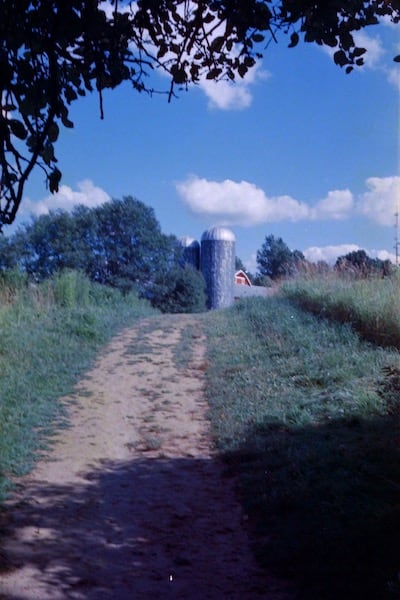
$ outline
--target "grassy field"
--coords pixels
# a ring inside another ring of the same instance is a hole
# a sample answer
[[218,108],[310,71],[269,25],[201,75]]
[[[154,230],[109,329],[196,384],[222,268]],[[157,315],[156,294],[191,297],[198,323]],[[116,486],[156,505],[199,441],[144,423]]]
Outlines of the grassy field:
[[[243,301],[227,310],[206,313],[186,328],[174,360],[183,365],[189,360],[192,345],[205,327],[208,343],[206,391],[210,406],[210,417],[217,446],[226,461],[227,469],[237,476],[239,491],[254,539],[257,557],[267,570],[293,581],[301,600],[359,599],[372,600],[400,597],[398,545],[400,518],[399,419],[400,377],[398,348],[400,337],[399,313],[400,293],[398,280],[362,281],[295,281],[283,286],[284,297]],[[0,499],[5,496],[14,475],[26,472],[31,467],[34,454],[51,441],[51,430],[65,424],[59,398],[70,391],[77,378],[87,369],[101,347],[122,327],[155,312],[133,295],[125,296],[104,287],[94,286],[78,273],[69,272],[35,287],[11,272],[0,281]]]
[[333,275],[317,278],[310,278],[306,277],[290,280],[282,286],[283,294],[299,306],[319,316],[324,316],[340,322],[349,324],[364,338],[382,346],[400,348],[400,274],[382,279],[377,278],[363,279],[348,279]]
[[287,298],[272,298],[240,302],[227,311],[216,311],[207,317],[209,365],[207,387],[212,425],[218,447],[225,457],[229,470],[238,476],[239,490],[255,539],[258,558],[268,571],[294,581],[300,597],[306,599],[371,599],[392,598],[400,595],[398,544],[400,517],[399,492],[400,488],[398,400],[394,381],[386,376],[384,368],[397,369],[399,356],[396,352],[362,341],[348,324],[336,324],[295,307]]
[[147,303],[140,301],[133,295],[123,296],[117,291],[92,284],[77,272],[69,272],[52,279],[39,286],[28,285],[20,276],[10,273],[0,281],[0,499],[5,497],[13,476],[27,472],[41,447],[48,442],[52,430],[63,425],[63,414],[58,398],[70,391],[80,375],[88,368],[100,348],[120,329],[136,319],[154,313]]

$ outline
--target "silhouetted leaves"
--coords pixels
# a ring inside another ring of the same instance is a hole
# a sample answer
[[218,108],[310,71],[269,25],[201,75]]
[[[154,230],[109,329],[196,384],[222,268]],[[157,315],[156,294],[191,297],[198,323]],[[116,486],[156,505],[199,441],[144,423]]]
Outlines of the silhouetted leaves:
[[299,35],[297,32],[293,32],[295,33],[292,33],[290,39],[290,44],[287,46],[290,48],[296,47],[299,42]]
[[272,41],[277,41],[276,32],[290,35],[289,48],[297,46],[301,40],[335,48],[334,61],[347,72],[363,64],[364,49],[356,46],[353,33],[386,17],[396,24],[400,18],[399,2],[351,0],[344,2],[313,3],[303,0],[280,0],[272,6],[270,0],[237,0],[233,2],[218,0],[159,0],[138,0],[130,11],[126,3],[96,0],[52,0],[0,0],[1,13],[0,30],[1,47],[0,52],[0,162],[2,171],[0,193],[0,225],[13,222],[21,201],[26,180],[36,164],[43,170],[49,189],[56,192],[61,176],[61,170],[54,171],[57,160],[53,145],[58,140],[61,124],[68,129],[74,127],[69,115],[69,106],[85,94],[96,90],[100,97],[100,116],[103,117],[103,89],[116,87],[125,81],[130,81],[134,90],[153,92],[152,81],[148,76],[157,68],[169,76],[170,82],[165,92],[170,100],[174,96],[174,86],[185,87],[204,78],[212,80],[243,78],[261,56],[261,51]]

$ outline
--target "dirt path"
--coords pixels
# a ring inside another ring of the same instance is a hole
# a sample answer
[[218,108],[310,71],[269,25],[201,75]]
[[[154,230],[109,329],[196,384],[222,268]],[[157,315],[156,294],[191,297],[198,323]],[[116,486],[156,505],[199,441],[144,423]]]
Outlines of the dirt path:
[[[224,600],[282,599],[288,597],[275,581],[261,576],[252,562],[248,541],[241,525],[241,510],[235,501],[231,483],[213,453],[206,418],[207,407],[203,395],[204,343],[199,319],[192,316],[167,316],[140,322],[114,339],[99,358],[94,367],[78,385],[75,396],[66,399],[72,426],[57,433],[51,449],[29,477],[24,478],[7,506],[5,521],[7,535],[3,551],[8,569],[0,576],[0,598],[18,600],[26,599],[55,600],[73,599]],[[184,360],[189,343],[193,351],[188,365]]]

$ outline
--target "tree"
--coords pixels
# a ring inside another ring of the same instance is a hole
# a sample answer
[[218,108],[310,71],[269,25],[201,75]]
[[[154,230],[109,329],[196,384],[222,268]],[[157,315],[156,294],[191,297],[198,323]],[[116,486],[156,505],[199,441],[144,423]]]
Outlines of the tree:
[[391,275],[395,269],[389,260],[382,260],[378,258],[374,259],[368,256],[365,250],[360,249],[339,257],[337,259],[334,267],[337,272],[351,276],[364,278],[372,276],[382,277]]
[[[153,209],[138,200],[129,196],[119,200],[113,200],[82,214],[80,218],[81,222],[79,229],[86,232],[86,243],[91,252],[91,261],[87,268],[88,276],[100,283],[126,290],[136,288],[141,295],[146,296],[147,292],[159,275],[168,269],[174,253],[175,238],[164,235],[156,218]],[[89,225],[85,226],[89,219]]]
[[71,214],[61,210],[33,218],[30,223],[20,228],[8,241],[7,256],[12,257],[16,265],[35,279],[42,280],[64,269],[75,269],[84,271],[93,281],[121,289],[122,291],[137,290],[140,295],[149,297],[153,295],[152,289],[158,279],[174,264],[177,241],[174,237],[163,235],[152,208],[129,196],[119,200],[115,200],[91,209],[82,206],[76,207]]
[[276,238],[272,235],[266,237],[261,249],[257,251],[257,260],[259,275],[269,277],[275,279],[294,274],[305,259],[303,254],[298,250],[291,251],[282,238]]
[[21,269],[36,280],[42,280],[64,269],[72,269],[85,270],[87,255],[79,253],[80,237],[76,222],[72,215],[62,209],[37,217],[33,217],[29,223],[19,228],[15,235],[9,238],[9,244],[13,249],[17,264]]
[[22,197],[25,183],[35,166],[42,168],[50,192],[57,192],[62,175],[55,153],[55,145],[62,127],[74,127],[69,115],[70,104],[94,90],[98,95],[100,115],[103,119],[103,91],[128,81],[137,92],[153,92],[148,75],[156,68],[169,74],[169,89],[165,90],[170,100],[176,87],[186,87],[204,77],[213,80],[243,78],[271,41],[277,41],[280,32],[290,36],[289,47],[294,47],[302,40],[335,48],[334,62],[348,71],[362,63],[365,49],[356,46],[352,33],[387,17],[396,24],[400,19],[400,0],[315,0],[157,0],[138,0],[134,2],[106,0],[0,0],[1,15],[0,30],[1,47],[0,54],[0,226],[14,222]]

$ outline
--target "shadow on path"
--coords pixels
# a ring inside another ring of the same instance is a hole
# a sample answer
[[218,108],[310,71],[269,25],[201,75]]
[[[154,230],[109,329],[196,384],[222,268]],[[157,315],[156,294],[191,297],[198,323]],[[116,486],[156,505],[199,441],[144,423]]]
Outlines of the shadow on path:
[[[62,598],[109,599],[138,599],[165,600],[176,598],[195,600],[220,599],[285,598],[285,594],[280,595],[272,580],[267,581],[248,564],[248,548],[243,547],[243,532],[236,531],[240,518],[238,506],[226,504],[229,494],[221,493],[221,488],[230,486],[230,481],[221,474],[221,466],[213,459],[185,459],[141,458],[128,462],[109,463],[104,461],[100,468],[86,473],[83,485],[50,485],[45,482],[24,489],[24,499],[16,499],[3,520],[11,519],[8,525],[12,536],[6,546],[8,568],[2,575],[1,598],[12,600],[34,598],[58,600]],[[7,578],[14,569],[24,570],[24,589],[8,588]]]

